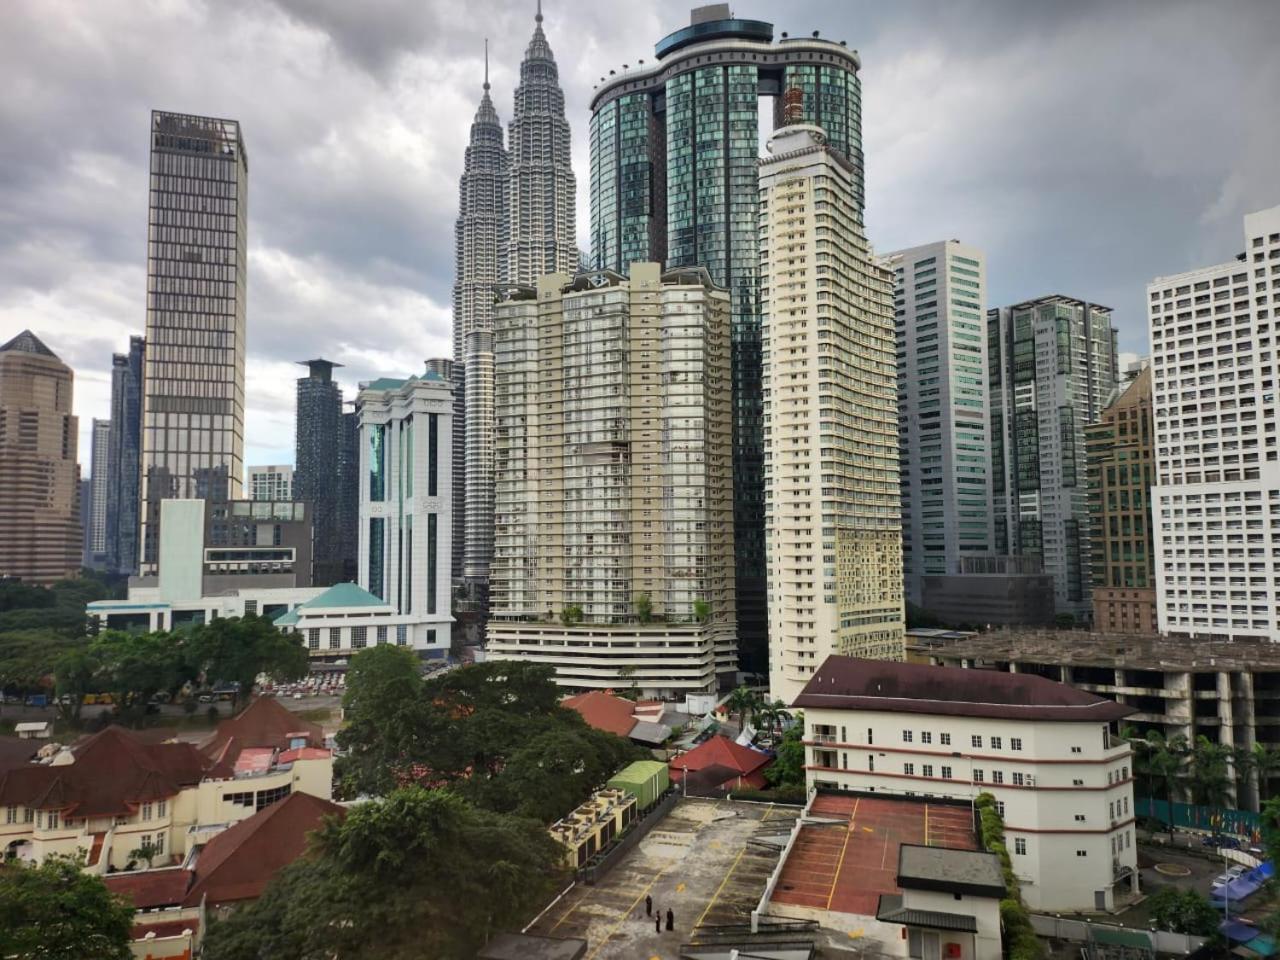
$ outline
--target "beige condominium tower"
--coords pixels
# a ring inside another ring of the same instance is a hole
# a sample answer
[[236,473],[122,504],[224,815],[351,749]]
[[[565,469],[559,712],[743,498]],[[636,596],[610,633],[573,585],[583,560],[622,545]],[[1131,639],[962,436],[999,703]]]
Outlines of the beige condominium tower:
[[486,649],[491,659],[521,659],[554,665],[558,685],[578,689],[633,687],[652,696],[715,690],[736,668],[733,531],[729,297],[700,267],[662,272],[658,263],[632,263],[629,278],[609,270],[543,276],[535,286],[512,286],[495,309],[495,536]]
[[903,586],[892,274],[874,262],[858,214],[854,168],[843,154],[830,148],[820,127],[800,124],[780,128],[768,141],[769,154],[760,164],[760,266],[763,331],[766,526],[771,695],[791,702],[830,653],[896,661],[904,656]]

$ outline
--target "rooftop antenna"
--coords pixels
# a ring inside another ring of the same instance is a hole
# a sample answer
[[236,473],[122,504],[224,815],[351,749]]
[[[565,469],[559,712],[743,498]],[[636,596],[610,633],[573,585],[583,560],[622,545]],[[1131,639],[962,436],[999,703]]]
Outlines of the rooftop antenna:
[[490,90],[489,75],[488,46],[487,36],[484,41],[484,81],[483,88],[486,92]]
[[540,24],[543,20],[543,16],[541,6],[541,0],[537,0],[537,10],[535,18],[536,22]]

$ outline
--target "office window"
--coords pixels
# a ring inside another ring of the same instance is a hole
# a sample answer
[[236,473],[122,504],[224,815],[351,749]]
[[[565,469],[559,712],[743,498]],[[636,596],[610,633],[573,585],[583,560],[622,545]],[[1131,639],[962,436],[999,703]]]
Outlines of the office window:
[[378,644],[385,643],[387,639],[387,628],[384,624],[376,627],[376,641]]
[[1012,775],[1012,785],[1022,786],[1025,785],[1025,780],[1024,775],[1020,772],[1014,772]]
[[932,736],[931,732],[927,731],[921,731],[921,744],[931,744],[932,740]]
[[996,784],[1001,784],[1004,782],[1003,775],[1003,771],[996,770],[992,772],[992,782]]
[[397,645],[404,646],[407,642],[407,625],[401,624],[396,626],[396,641]]
[[978,735],[973,735],[971,738],[971,746],[974,748],[982,748],[983,744],[983,740],[982,736]]
[[1087,850],[1076,850],[1076,857],[1087,857]]
[[952,768],[945,765],[941,767],[941,775],[943,779],[952,779]]
[[1026,838],[1018,837],[1014,839],[1014,851],[1016,855],[1027,855],[1027,843]]
[[439,436],[438,421],[439,415],[433,413],[428,415],[428,442],[429,446],[428,453],[428,496],[436,496],[438,489],[438,456]]
[[427,613],[433,614],[437,612],[437,514],[432,513],[428,515],[427,540]]
[[329,634],[329,645],[330,649],[339,649],[340,647],[341,628],[331,627],[328,632]]
[[873,728],[867,728],[867,741],[868,745],[872,745],[874,743],[873,732]]
[[904,774],[909,776],[914,775],[914,764],[910,762],[906,762],[903,766],[903,770]]
[[1021,751],[1022,747],[1022,739],[1015,737],[1010,740],[1011,749],[1015,751]]
[[351,645],[353,649],[364,649],[367,645],[367,627],[363,626],[353,626],[351,629]]
[[924,764],[922,770],[922,775],[925,777],[933,777],[933,765],[929,764]]
[[913,735],[912,731],[908,730],[902,730],[902,741],[905,743],[911,743],[913,740]]
[[369,517],[368,555],[368,591],[382,600],[387,600],[384,580],[385,558],[385,517]]
[[990,739],[991,749],[998,750],[1002,748],[1002,738],[998,736],[992,736]]
[[427,644],[429,647],[436,645],[437,635],[437,631],[435,628],[431,628],[426,631],[427,639]]
[[307,632],[308,636],[308,648],[312,650],[319,649],[320,641],[320,628],[309,628]]
[[1004,817],[1005,815],[1005,805],[1003,801],[996,801],[996,810],[999,816]]
[[951,734],[944,732],[940,734],[940,741],[941,745],[947,746],[951,746]]
[[875,772],[875,760],[874,755],[868,754],[868,772]]
[[978,783],[984,782],[985,775],[983,769],[973,769],[972,776],[973,782]]
[[1086,822],[1086,815],[1078,813],[1074,815],[1075,822]]

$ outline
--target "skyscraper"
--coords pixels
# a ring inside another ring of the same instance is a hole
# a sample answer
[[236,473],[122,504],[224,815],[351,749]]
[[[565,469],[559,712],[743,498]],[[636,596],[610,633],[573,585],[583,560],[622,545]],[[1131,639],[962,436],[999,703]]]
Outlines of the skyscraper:
[[571,165],[571,132],[564,110],[564,96],[558,82],[558,68],[542,28],[543,17],[539,0],[535,28],[520,68],[520,82],[515,91],[508,140],[507,212],[508,224],[503,251],[506,282],[527,284],[548,273],[573,273],[577,268],[575,180]]
[[1280,209],[1280,205],[1244,217],[1244,253],[1226,263],[1153,280],[1148,286],[1152,362],[1157,484],[1152,492],[1156,554],[1157,611],[1160,632],[1179,639],[1280,640],[1280,461],[1277,396],[1277,322],[1280,317]]
[[252,465],[248,467],[249,498],[253,500],[284,501],[293,501],[294,469],[291,465]]
[[0,346],[0,577],[16,577],[33,584],[46,585],[79,573],[83,546],[79,468],[77,462],[78,418],[72,414],[73,371],[28,329]]
[[733,18],[726,3],[694,9],[691,24],[657,43],[654,64],[639,61],[602,80],[591,100],[591,265],[623,272],[632,261],[653,260],[672,267],[702,265],[714,283],[729,290],[732,300],[735,542],[739,632],[744,669],[764,670],[766,657],[766,629],[760,314],[758,299],[758,111],[761,97],[773,98],[775,127],[784,121],[818,124],[826,132],[828,147],[844,155],[852,166],[851,192],[856,218],[861,223],[863,204],[859,57],[843,43],[811,37],[786,37],[776,44],[771,23]]
[[128,354],[114,354],[112,360],[111,424],[108,466],[110,476],[107,494],[107,545],[109,569],[116,573],[131,575],[138,572],[140,521],[142,387],[145,347],[145,338],[133,336]]
[[490,99],[487,46],[482,100],[473,121],[460,184],[459,216],[455,226],[455,281],[453,289],[453,324],[455,372],[462,385],[465,407],[461,452],[455,448],[453,460],[461,467],[457,481],[461,485],[465,504],[461,547],[464,580],[481,592],[487,588],[488,563],[492,547],[493,505],[493,314],[494,288],[504,278],[503,257],[506,248],[508,161],[501,124]]
[[238,122],[155,110],[151,115],[147,309],[142,442],[142,571],[154,574],[158,563],[159,503],[166,498],[240,499],[243,471],[246,321],[245,317],[248,161]]
[[353,580],[356,554],[355,537],[344,536],[341,526],[340,507],[343,497],[350,498],[354,476],[344,476],[342,448],[345,443],[342,387],[331,377],[333,369],[342,365],[322,359],[301,362],[310,372],[296,381],[295,467],[293,473],[293,498],[311,503],[313,520],[312,579],[317,586],[325,586]]
[[882,262],[894,272],[898,381],[898,407],[904,576],[907,602],[921,606],[924,577],[959,573],[961,558],[988,555],[992,549],[991,492],[986,325],[985,256],[977,249],[952,239],[891,253]]
[[86,534],[86,565],[99,570],[107,566],[107,510],[110,481],[109,456],[111,421],[94,418],[91,427],[91,448],[89,488],[88,519]]
[[1102,412],[1097,422],[1086,426],[1091,531],[1093,628],[1109,632],[1154,634],[1157,628],[1151,489],[1155,480],[1155,433],[1152,416],[1152,381],[1150,364],[1142,362]]
[[898,457],[897,401],[891,274],[874,261],[860,221],[853,166],[842,153],[828,148],[823,130],[813,125],[788,125],[775,132],[768,142],[770,156],[760,162],[761,300],[763,322],[766,524],[769,587],[770,695],[790,703],[831,653],[895,661],[904,657],[903,586]]
[[463,544],[465,540],[465,486],[460,480],[463,470],[462,454],[465,449],[465,387],[462,374],[462,365],[449,358],[434,358],[427,361],[427,370],[439,376],[451,384],[453,391],[452,453],[455,481],[453,485],[451,578],[455,584],[461,583],[463,576]]
[[1087,622],[1092,613],[1085,425],[1096,420],[1117,385],[1116,338],[1110,308],[1063,296],[1054,295],[988,311],[988,334],[995,552],[1041,558],[1045,572],[1054,576],[1055,611]]
[[512,286],[497,309],[497,472],[496,529],[487,648],[489,658],[524,660],[554,665],[558,684],[572,688],[635,687],[662,694],[713,690],[736,669],[732,535],[728,296],[697,268],[662,273],[657,263],[637,263],[626,278],[610,271],[547,275],[534,287]]

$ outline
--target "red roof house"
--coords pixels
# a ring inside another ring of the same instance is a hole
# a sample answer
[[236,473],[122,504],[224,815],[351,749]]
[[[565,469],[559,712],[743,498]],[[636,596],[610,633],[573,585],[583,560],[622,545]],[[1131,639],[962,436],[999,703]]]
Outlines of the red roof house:
[[299,746],[324,747],[323,730],[319,725],[302,719],[281,705],[275,698],[263,696],[255,700],[240,714],[219,724],[216,730],[199,744],[199,749],[205,756],[234,765],[241,752],[247,748],[272,748],[283,751]]
[[669,761],[669,772],[673,783],[680,783],[688,772],[689,787],[697,786],[710,790],[763,789],[766,785],[764,771],[773,761],[773,757],[750,748],[742,746],[723,736],[714,736],[692,750]]
[[594,690],[567,698],[561,702],[562,706],[577,711],[591,727],[611,733],[621,737],[627,737],[638,721],[633,715],[637,705],[631,701],[600,690]]

